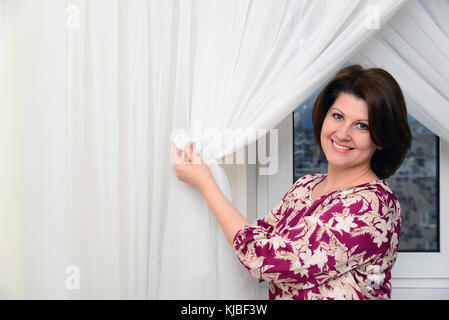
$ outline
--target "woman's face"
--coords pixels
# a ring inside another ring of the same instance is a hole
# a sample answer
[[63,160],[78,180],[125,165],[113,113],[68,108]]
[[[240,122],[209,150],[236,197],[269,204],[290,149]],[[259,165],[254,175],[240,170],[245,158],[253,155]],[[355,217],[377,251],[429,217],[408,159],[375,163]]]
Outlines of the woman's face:
[[377,146],[371,139],[368,126],[368,107],[365,101],[347,93],[340,93],[334,103],[327,112],[322,126],[321,135],[321,145],[329,164],[341,168],[348,168],[359,167],[361,168],[370,167],[370,159],[376,150]]

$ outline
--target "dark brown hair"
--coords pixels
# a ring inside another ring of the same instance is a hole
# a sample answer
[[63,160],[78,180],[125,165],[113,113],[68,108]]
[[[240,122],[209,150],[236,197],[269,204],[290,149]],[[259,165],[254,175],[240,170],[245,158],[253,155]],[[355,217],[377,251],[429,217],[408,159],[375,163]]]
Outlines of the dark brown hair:
[[316,100],[313,111],[312,117],[314,128],[314,135],[316,143],[321,147],[320,135],[323,122],[328,111],[340,93],[347,93],[365,101],[368,106],[369,133],[372,140],[381,150],[377,149],[371,159],[371,169],[381,179],[385,179],[396,172],[408,154],[411,146],[412,137],[407,118],[407,111],[403,94],[396,80],[385,70],[378,68],[365,69],[359,65],[352,65],[341,70],[335,76],[322,90]]

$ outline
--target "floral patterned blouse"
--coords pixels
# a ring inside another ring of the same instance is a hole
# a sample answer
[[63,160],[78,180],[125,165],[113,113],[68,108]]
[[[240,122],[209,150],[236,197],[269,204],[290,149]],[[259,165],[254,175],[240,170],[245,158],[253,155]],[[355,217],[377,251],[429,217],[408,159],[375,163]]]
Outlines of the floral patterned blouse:
[[313,201],[311,194],[314,186],[324,179],[327,174],[309,174],[297,180],[280,202],[265,218],[256,220],[254,224],[241,228],[234,237],[233,246],[238,258],[253,276],[269,282],[269,299],[391,299],[391,271],[397,257],[398,241],[400,231],[401,211],[399,203],[385,180],[379,180],[332,192]]

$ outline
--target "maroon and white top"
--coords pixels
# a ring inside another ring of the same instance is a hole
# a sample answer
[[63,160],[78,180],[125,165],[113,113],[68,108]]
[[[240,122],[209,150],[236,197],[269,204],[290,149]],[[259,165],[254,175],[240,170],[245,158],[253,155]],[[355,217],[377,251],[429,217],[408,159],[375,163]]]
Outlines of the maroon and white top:
[[310,174],[299,178],[276,207],[264,218],[257,220],[251,225],[241,228],[234,237],[233,246],[238,258],[254,277],[269,281],[269,299],[391,299],[391,270],[397,257],[401,218],[401,209],[398,201],[385,180],[379,180],[332,192],[313,201],[311,196],[314,186],[324,179],[327,174]]

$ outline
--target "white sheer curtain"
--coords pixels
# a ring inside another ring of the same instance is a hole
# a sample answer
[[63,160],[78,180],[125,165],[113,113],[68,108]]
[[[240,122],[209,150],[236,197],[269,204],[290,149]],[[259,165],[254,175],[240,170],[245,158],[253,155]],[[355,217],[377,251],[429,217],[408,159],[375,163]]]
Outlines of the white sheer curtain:
[[[203,151],[212,160],[219,160],[257,139],[252,130],[272,128],[307,97],[342,64],[377,32],[376,24],[382,25],[403,5],[404,1],[273,1],[205,1],[31,0],[2,0],[0,8],[16,13],[12,29],[17,30],[17,54],[11,87],[18,95],[4,108],[18,120],[18,128],[9,129],[8,134],[19,133],[19,152],[11,146],[1,151],[14,151],[7,159],[20,159],[20,166],[13,171],[21,178],[21,184],[7,208],[2,202],[2,221],[12,217],[3,214],[5,207],[13,215],[18,234],[23,234],[23,245],[17,236],[8,237],[23,253],[22,257],[13,257],[23,270],[23,292],[25,298],[175,299],[180,298],[257,298],[257,283],[238,262],[200,193],[175,179],[169,157],[171,133],[176,129],[191,129],[198,123],[202,129],[242,129],[241,133],[224,141],[201,139]],[[221,167],[211,162],[211,168],[223,192],[230,198],[229,185]],[[0,279],[7,279],[13,271],[3,269]],[[8,262],[14,250],[4,253]],[[2,82],[1,92],[9,88]]]
[[[2,146],[2,158],[17,159],[16,177],[20,182],[7,206],[2,201],[2,228],[14,227],[12,234],[0,247],[9,248],[0,259],[7,264],[0,277],[8,284],[0,289],[6,297],[15,296],[33,299],[62,299],[95,298],[102,299],[145,298],[147,290],[149,225],[151,200],[150,153],[154,144],[148,97],[149,70],[144,69],[148,62],[148,29],[140,29],[147,21],[147,3],[143,1],[63,1],[57,0],[1,1],[2,12],[11,18],[6,36],[11,42],[2,42],[2,50],[12,44],[16,56],[10,54],[5,64],[10,65],[8,81],[2,83],[1,93],[12,92],[3,107],[18,123],[4,137],[15,137],[16,145],[7,149]],[[1,168],[2,174],[15,166],[7,164]],[[1,27],[2,36],[7,31]]]

